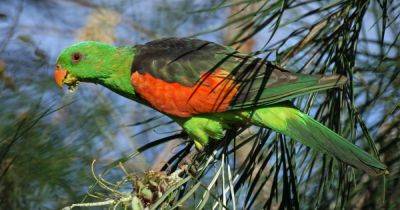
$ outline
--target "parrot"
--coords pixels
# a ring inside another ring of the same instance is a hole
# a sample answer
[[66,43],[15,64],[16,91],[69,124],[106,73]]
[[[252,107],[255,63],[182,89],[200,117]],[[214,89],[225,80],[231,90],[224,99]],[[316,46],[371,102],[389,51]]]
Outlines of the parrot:
[[152,108],[171,118],[183,129],[194,142],[196,148],[200,151],[212,140],[221,140],[229,129],[239,126],[253,125],[270,129],[296,140],[318,152],[326,154],[374,176],[387,173],[387,167],[376,158],[292,105],[290,100],[303,95],[344,86],[347,80],[343,75],[313,75],[291,72],[274,63],[253,55],[241,53],[231,47],[195,38],[164,38],[132,46],[120,46],[94,41],[81,41],[62,50],[57,59],[54,72],[54,80],[59,87],[65,85],[74,90],[80,82],[99,84],[122,96]]

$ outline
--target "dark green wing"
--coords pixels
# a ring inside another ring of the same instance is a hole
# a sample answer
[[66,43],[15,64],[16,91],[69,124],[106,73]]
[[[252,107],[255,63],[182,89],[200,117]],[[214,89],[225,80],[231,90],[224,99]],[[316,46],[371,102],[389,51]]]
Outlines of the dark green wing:
[[166,38],[135,46],[136,51],[132,67],[132,72],[137,71],[140,73],[148,73],[155,77],[168,82],[175,82],[185,86],[194,86],[200,82],[201,75],[207,72],[212,72],[218,69],[222,69],[230,74],[226,79],[234,80],[237,88],[237,93],[231,103],[230,110],[266,105],[288,100],[297,96],[317,91],[339,86],[344,84],[346,80],[344,77],[332,76],[304,75],[304,74],[292,73],[262,59],[244,55],[230,48],[226,47],[210,42],[197,39],[181,38]]
[[227,52],[227,48],[224,47],[211,42],[196,39],[180,38],[167,38],[149,42],[143,45],[135,45],[136,52],[132,66],[132,72],[139,71],[139,73],[148,73],[155,77],[168,82],[176,82],[185,86],[193,86],[198,82],[201,75],[210,70],[218,63],[216,55],[219,54],[223,54]]

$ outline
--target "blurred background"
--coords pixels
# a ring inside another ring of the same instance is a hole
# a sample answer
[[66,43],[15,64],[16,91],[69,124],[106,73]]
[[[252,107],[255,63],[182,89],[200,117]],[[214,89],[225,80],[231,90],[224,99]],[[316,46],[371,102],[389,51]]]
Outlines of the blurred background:
[[[187,183],[175,200],[182,200],[185,191],[189,195],[181,208],[190,208],[202,206],[215,207],[216,198],[226,199],[228,209],[281,209],[398,209],[400,205],[400,145],[399,141],[400,115],[400,2],[387,0],[353,1],[339,0],[325,1],[303,0],[299,1],[287,0],[266,1],[256,0],[194,0],[123,0],[117,1],[95,0],[0,0],[0,209],[58,209],[78,202],[101,201],[114,195],[97,188],[91,169],[92,160],[96,160],[95,171],[101,171],[118,158],[127,157],[139,149],[139,153],[123,162],[125,169],[139,175],[150,170],[172,172],[188,154],[189,146],[187,139],[173,138],[148,146],[149,142],[180,133],[181,129],[167,117],[151,109],[119,96],[100,86],[92,84],[81,84],[74,93],[59,89],[54,83],[52,74],[57,56],[63,48],[82,40],[94,40],[120,45],[133,45],[164,37],[195,37],[235,47],[241,52],[252,53],[275,62],[290,70],[306,73],[341,74],[349,77],[349,84],[343,89],[305,96],[294,101],[297,106],[377,157],[389,167],[390,174],[384,177],[371,177],[324,155],[316,153],[290,139],[263,129],[251,128],[229,145],[229,151],[219,148],[214,155],[216,160],[203,165],[207,169],[199,180]],[[124,176],[120,169],[108,174],[106,179],[116,183]],[[203,183],[197,192],[190,191],[197,183]],[[205,200],[204,192],[212,193],[215,197]],[[226,185],[230,185],[233,194],[225,193]],[[133,189],[129,188],[119,190],[127,192]]]

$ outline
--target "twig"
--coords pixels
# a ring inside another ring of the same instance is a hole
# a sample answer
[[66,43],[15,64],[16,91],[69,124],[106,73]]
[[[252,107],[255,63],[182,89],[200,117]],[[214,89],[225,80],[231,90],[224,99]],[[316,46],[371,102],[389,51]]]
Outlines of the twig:
[[75,207],[97,207],[102,206],[111,205],[115,203],[127,202],[132,200],[134,198],[130,195],[126,196],[128,197],[124,197],[120,199],[110,199],[103,201],[99,202],[81,203],[73,204],[70,206],[65,207],[61,210],[70,210]]

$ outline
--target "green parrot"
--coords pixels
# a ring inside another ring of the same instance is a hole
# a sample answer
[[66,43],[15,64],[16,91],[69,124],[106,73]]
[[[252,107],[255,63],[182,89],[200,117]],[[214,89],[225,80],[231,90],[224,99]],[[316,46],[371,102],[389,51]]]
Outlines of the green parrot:
[[271,129],[288,136],[315,150],[328,154],[346,163],[363,170],[372,175],[379,175],[387,172],[386,166],[369,154],[304,113],[293,106],[287,101],[298,96],[341,86],[346,83],[346,78],[338,75],[327,76],[292,73],[260,58],[242,54],[231,48],[214,43],[197,39],[181,38],[167,38],[149,42],[143,45],[117,47],[103,43],[91,41],[80,42],[64,49],[58,57],[54,77],[56,82],[61,88],[64,83],[72,89],[80,82],[86,82],[100,84],[118,94],[148,106],[170,117],[181,126],[194,142],[197,149],[202,149],[212,139],[218,140],[224,137],[225,131],[236,126],[254,125]]

